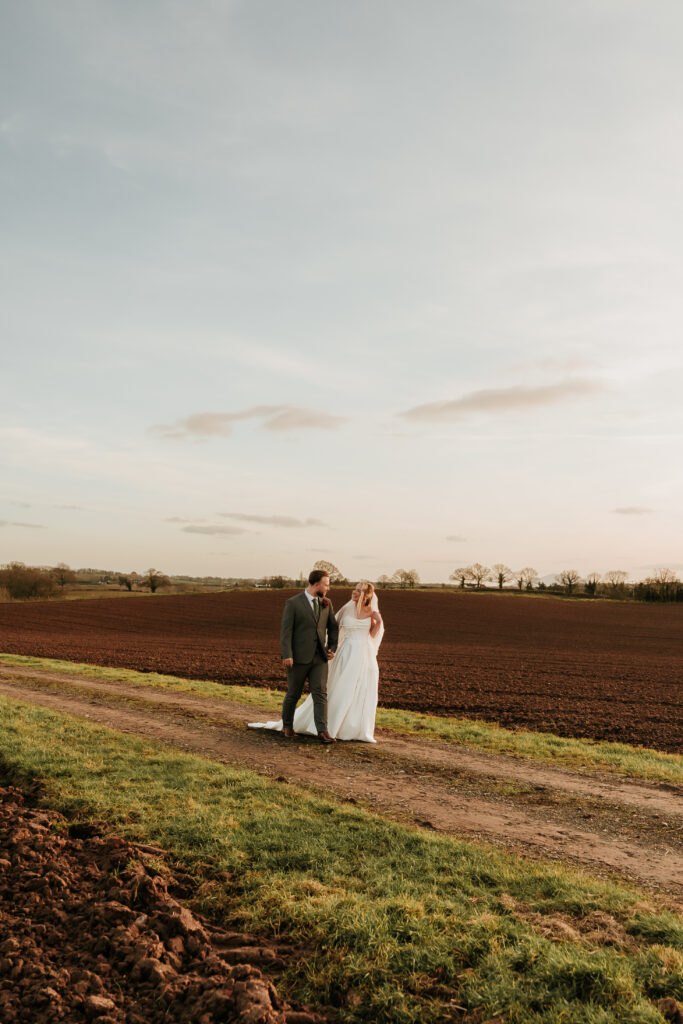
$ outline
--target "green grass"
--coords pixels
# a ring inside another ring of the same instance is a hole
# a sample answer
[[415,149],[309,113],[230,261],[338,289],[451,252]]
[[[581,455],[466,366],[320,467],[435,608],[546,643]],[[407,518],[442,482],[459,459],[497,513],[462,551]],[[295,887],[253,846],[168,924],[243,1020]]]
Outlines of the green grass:
[[562,767],[592,770],[617,774],[639,779],[683,785],[683,756],[666,753],[643,747],[611,742],[560,737],[550,733],[508,730],[493,723],[464,719],[446,719],[417,713],[391,709],[379,709],[377,716],[377,724],[397,731],[460,744],[486,751],[525,757]]
[[[15,700],[0,699],[0,774],[17,784],[42,779],[42,803],[83,819],[101,820],[134,839],[163,845],[201,881],[201,905],[213,918],[303,943],[309,951],[289,965],[280,987],[299,999],[336,1007],[342,1020],[426,1024],[454,1019],[451,1004],[482,1011],[482,1021],[501,1012],[508,1024],[663,1024],[654,1004],[662,995],[683,999],[683,919],[647,904],[636,889],[444,836],[428,834],[287,785]],[[597,911],[610,916],[625,938],[620,948],[595,941],[551,941],[518,913],[519,906],[548,920],[561,913],[580,931],[584,917]]]
[[[644,780],[683,786],[683,756],[618,743],[559,737],[548,733],[505,729],[493,723],[467,719],[442,718],[421,713],[379,708],[377,714],[378,727],[423,738],[463,745],[477,750],[524,757],[560,767],[614,774]],[[0,654],[0,663],[123,682],[129,685],[153,687],[237,702],[280,713],[283,694],[276,691],[246,686],[225,685],[208,681],[190,680],[154,673],[143,673],[127,669],[109,668],[29,656]]]

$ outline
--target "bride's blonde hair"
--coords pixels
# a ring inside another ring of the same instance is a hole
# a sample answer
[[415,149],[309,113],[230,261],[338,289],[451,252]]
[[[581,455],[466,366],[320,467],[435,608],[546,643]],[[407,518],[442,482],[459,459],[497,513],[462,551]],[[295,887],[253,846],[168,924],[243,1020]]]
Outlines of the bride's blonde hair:
[[363,608],[370,605],[374,594],[374,588],[373,584],[367,581],[360,581],[355,589],[360,590],[360,595],[356,604],[357,613],[360,614]]

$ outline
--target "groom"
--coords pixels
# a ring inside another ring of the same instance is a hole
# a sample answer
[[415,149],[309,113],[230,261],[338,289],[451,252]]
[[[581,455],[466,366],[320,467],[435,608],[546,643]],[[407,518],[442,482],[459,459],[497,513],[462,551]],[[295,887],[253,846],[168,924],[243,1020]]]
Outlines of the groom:
[[281,628],[281,642],[283,663],[286,669],[288,686],[282,709],[283,733],[288,739],[294,736],[293,724],[294,712],[307,679],[313,702],[315,725],[320,742],[327,744],[335,742],[327,730],[327,681],[328,661],[332,659],[337,646],[339,630],[330,601],[326,597],[330,587],[330,576],[322,570],[314,570],[310,573],[306,590],[287,601],[283,613]]

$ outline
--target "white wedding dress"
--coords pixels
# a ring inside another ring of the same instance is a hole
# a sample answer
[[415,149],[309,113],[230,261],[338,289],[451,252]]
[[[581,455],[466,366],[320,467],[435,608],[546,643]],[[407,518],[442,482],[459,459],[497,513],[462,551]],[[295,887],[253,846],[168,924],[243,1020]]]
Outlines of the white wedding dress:
[[[327,690],[328,697],[327,714],[327,728],[330,735],[338,740],[375,742],[374,731],[378,692],[379,670],[377,660],[377,653],[384,631],[383,624],[374,638],[370,636],[371,619],[357,617],[355,603],[351,600],[335,614],[340,630],[338,646],[334,659],[329,663]],[[314,719],[312,698],[310,694],[295,711],[293,725],[295,733],[317,735]],[[262,728],[281,731],[284,723],[280,720],[263,723],[249,723],[249,728]],[[377,608],[377,599],[373,595],[373,609]]]

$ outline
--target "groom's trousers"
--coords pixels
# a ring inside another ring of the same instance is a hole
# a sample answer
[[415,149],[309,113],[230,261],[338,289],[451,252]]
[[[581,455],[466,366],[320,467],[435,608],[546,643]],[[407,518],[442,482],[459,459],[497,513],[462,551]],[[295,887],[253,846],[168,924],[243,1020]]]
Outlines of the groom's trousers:
[[282,715],[283,727],[292,728],[295,709],[303,691],[304,686],[307,680],[313,703],[315,727],[318,733],[326,731],[327,727],[327,685],[328,661],[317,651],[314,660],[308,664],[295,663],[292,668],[287,668],[287,678],[288,688],[283,703]]

